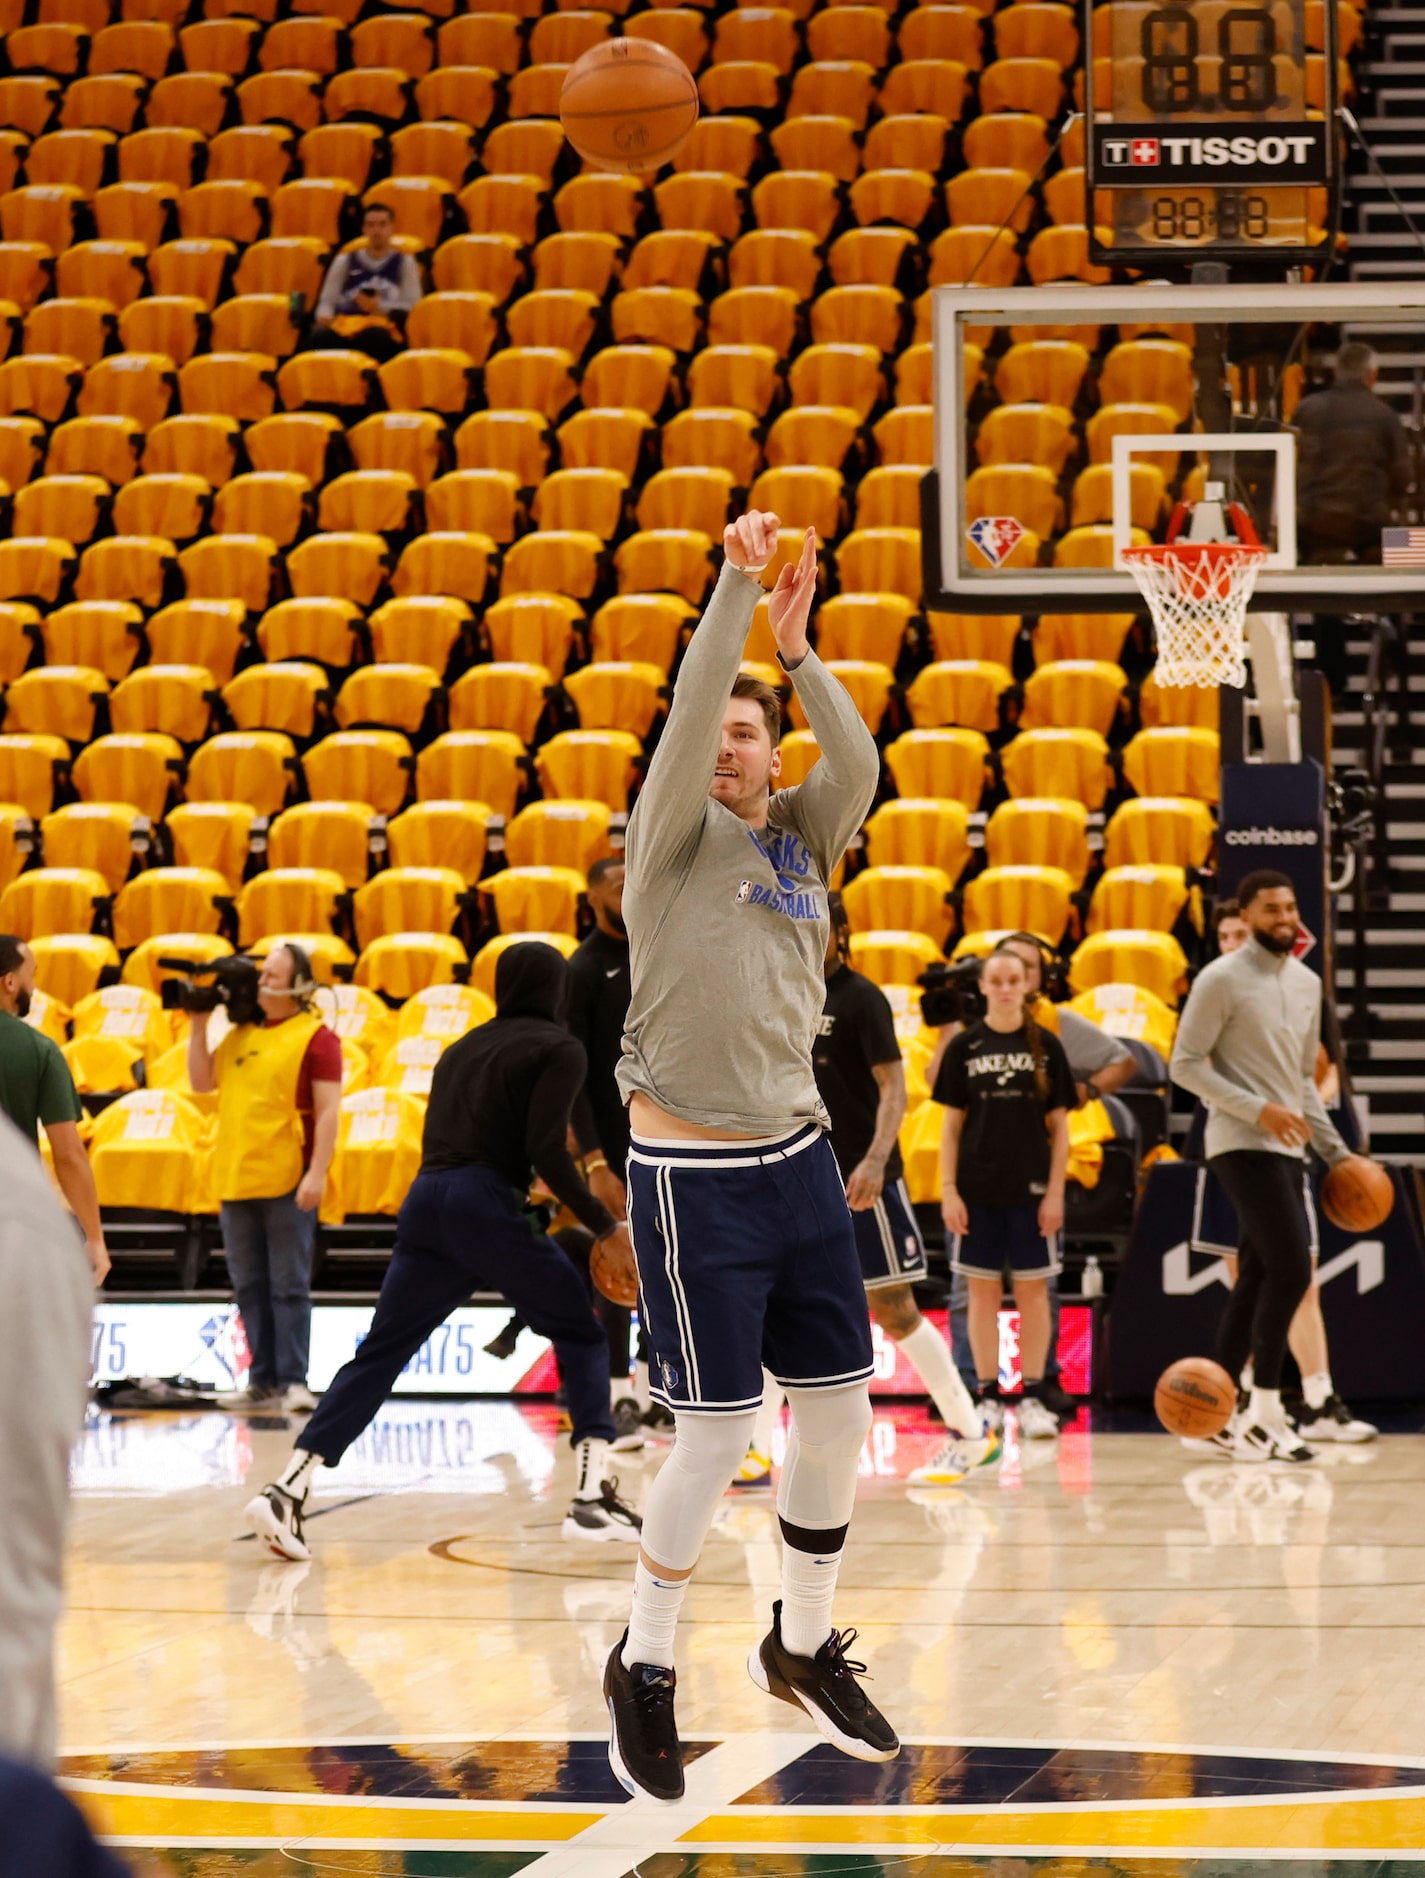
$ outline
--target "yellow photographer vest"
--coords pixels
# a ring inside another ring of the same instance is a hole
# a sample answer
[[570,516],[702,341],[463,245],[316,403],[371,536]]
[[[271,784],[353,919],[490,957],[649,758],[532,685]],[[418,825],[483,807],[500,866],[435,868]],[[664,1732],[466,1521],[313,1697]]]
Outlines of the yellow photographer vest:
[[219,1095],[214,1172],[219,1201],[275,1198],[295,1190],[303,1174],[303,1124],[296,1100],[301,1068],[311,1039],[322,1026],[319,1016],[302,1012],[273,1027],[244,1025],[227,1032],[214,1055]]

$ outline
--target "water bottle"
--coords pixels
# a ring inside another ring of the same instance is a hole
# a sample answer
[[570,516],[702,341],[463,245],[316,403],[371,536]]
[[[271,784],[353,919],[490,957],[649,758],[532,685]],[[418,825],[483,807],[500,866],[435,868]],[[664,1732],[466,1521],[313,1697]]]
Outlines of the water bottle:
[[1097,1255],[1088,1255],[1081,1277],[1081,1296],[1087,1300],[1102,1298],[1104,1290],[1103,1273]]

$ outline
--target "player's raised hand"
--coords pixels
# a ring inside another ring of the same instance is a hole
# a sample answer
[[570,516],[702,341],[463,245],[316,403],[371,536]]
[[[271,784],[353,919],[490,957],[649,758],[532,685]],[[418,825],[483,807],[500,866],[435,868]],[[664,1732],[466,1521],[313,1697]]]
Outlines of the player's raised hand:
[[760,573],[770,561],[776,548],[780,524],[777,516],[771,512],[750,511],[724,529],[724,548],[726,557],[735,567],[752,574]]
[[769,621],[783,659],[788,666],[795,665],[809,650],[808,625],[817,582],[817,556],[815,531],[809,528],[804,535],[801,555],[794,570],[789,564],[782,568],[769,599]]

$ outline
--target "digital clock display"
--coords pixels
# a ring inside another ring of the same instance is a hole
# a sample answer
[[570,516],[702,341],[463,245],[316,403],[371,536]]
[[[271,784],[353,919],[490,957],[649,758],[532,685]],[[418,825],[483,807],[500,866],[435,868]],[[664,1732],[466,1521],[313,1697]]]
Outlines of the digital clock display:
[[1290,250],[1307,254],[1328,239],[1330,191],[1337,169],[1334,121],[1334,31],[1319,51],[1307,43],[1307,0],[1273,0],[1251,7],[1222,0],[1159,4],[1144,0],[1113,0],[1088,12],[1093,60],[1086,161],[1096,259],[1113,260],[1183,245],[1212,252]]

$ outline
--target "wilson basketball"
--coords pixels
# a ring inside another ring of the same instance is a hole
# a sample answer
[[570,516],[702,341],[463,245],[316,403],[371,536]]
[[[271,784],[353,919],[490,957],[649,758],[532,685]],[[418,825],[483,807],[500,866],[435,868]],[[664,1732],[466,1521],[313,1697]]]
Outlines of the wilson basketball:
[[699,115],[699,94],[694,76],[675,54],[656,42],[616,37],[591,48],[569,67],[560,92],[560,119],[570,143],[588,161],[608,170],[637,174],[655,170],[672,158],[692,129]]
[[1356,1232],[1371,1230],[1381,1225],[1391,1213],[1394,1201],[1394,1188],[1388,1171],[1378,1163],[1364,1156],[1353,1155],[1333,1168],[1326,1176],[1321,1191],[1323,1209],[1333,1223],[1344,1230]]
[[1227,1371],[1209,1358],[1189,1357],[1179,1360],[1164,1371],[1156,1386],[1154,1404],[1160,1422],[1171,1434],[1203,1438],[1217,1434],[1225,1427],[1236,1406],[1237,1389]]
[[595,1241],[590,1257],[590,1273],[599,1291],[612,1302],[632,1309],[638,1302],[637,1280],[625,1281],[619,1268],[614,1265],[603,1243]]

